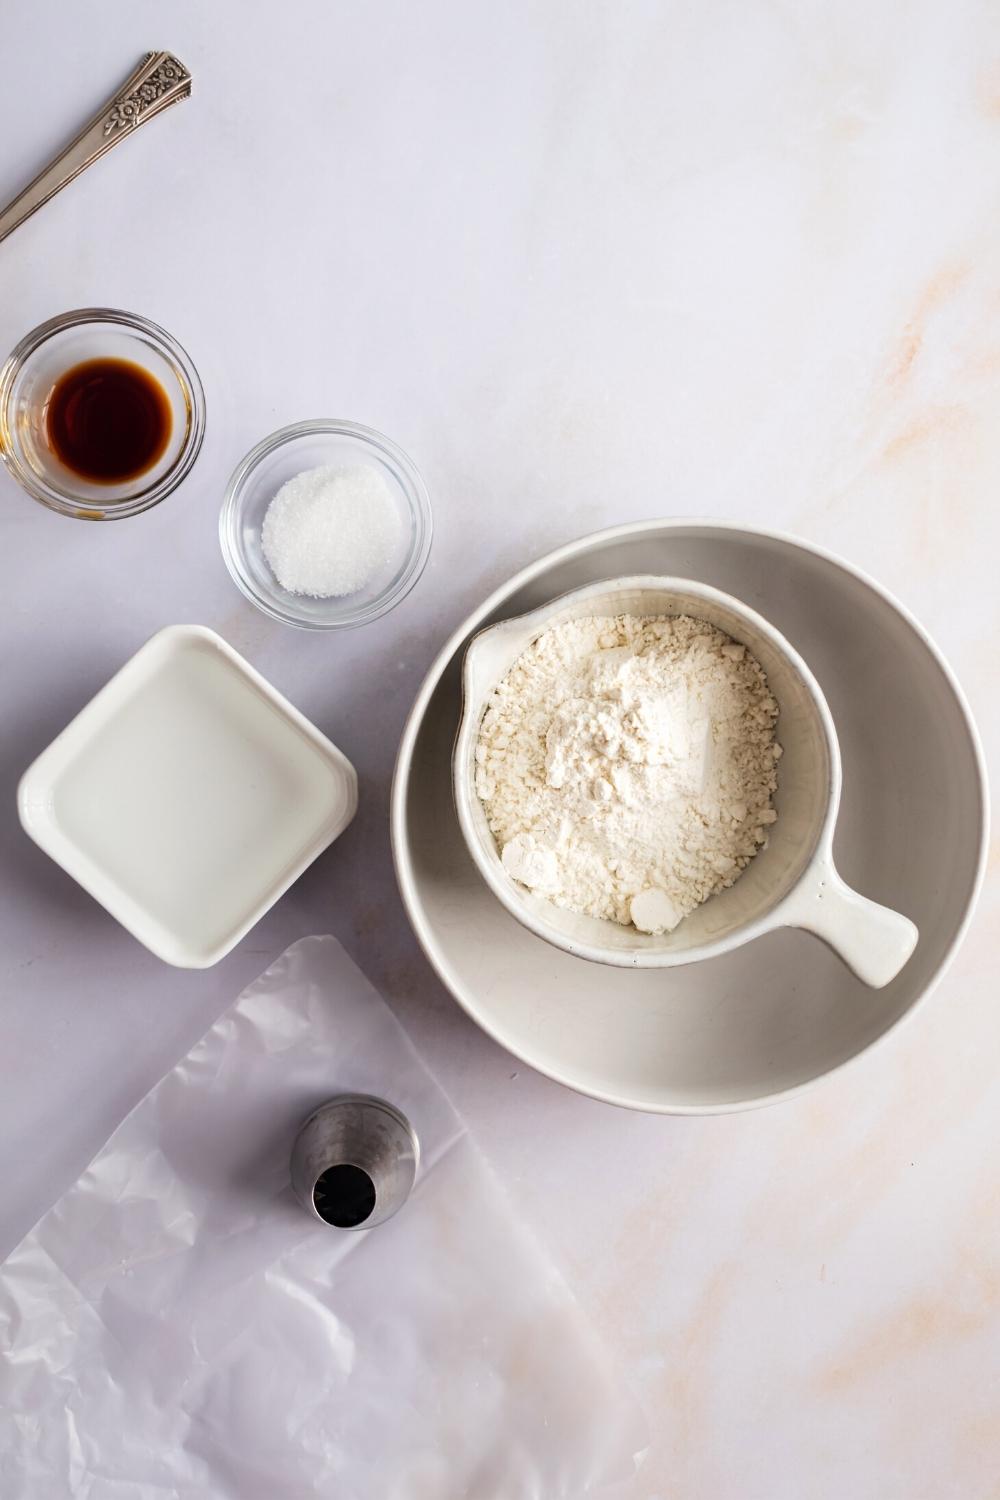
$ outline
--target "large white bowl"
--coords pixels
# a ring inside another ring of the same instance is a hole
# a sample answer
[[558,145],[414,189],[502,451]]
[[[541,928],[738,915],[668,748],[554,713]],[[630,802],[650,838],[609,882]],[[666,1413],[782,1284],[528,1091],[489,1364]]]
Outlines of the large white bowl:
[[[984,870],[988,815],[982,749],[961,690],[941,655],[911,615],[874,582],[829,553],[793,538],[718,522],[681,520],[634,524],[586,537],[538,560],[492,594],[446,643],[427,675],[403,732],[392,795],[391,826],[399,886],[414,929],[435,970],[472,1018],[520,1059],[566,1085],[600,1099],[654,1112],[710,1113],[762,1104],[791,1096],[869,1048],[908,1015],[942,975],[967,927]],[[833,851],[838,867],[850,884],[915,920],[921,936],[910,962],[887,987],[873,992],[805,932],[781,930],[717,959],[673,969],[615,969],[586,962],[546,943],[509,915],[480,878],[459,830],[452,799],[451,752],[461,710],[461,662],[467,642],[484,625],[534,609],[563,592],[606,578],[650,571],[702,580],[746,602],[795,643],[817,677],[838,726],[845,784]]]
[[[694,580],[640,575],[583,586],[535,610],[480,630],[464,652],[463,709],[453,756],[453,782],[458,823],[481,875],[507,910],[536,934],[579,957],[623,967],[668,967],[716,957],[782,926],[802,927],[826,940],[864,982],[878,989],[893,980],[912,953],[919,934],[910,919],[861,896],[838,877],[832,850],[842,784],[841,756],[834,722],[817,681],[798,652],[767,620],[732,596]],[[482,718],[498,684],[530,644],[546,630],[571,619],[614,616],[624,613],[652,616],[686,614],[705,620],[746,646],[764,670],[779,709],[778,731],[783,752],[774,804],[779,815],[765,849],[761,850],[733,886],[699,906],[672,932],[653,934],[562,908],[514,881],[505,869],[475,784],[476,750]]]

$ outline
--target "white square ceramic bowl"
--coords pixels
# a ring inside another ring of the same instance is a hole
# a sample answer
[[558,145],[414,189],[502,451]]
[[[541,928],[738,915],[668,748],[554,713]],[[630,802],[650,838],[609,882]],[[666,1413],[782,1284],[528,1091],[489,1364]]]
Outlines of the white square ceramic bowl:
[[357,777],[348,759],[219,636],[200,626],[171,626],[154,635],[39,756],[23,776],[17,793],[21,822],[31,838],[159,958],[183,968],[207,968],[226,955],[316,857],[345,829],[357,808]]

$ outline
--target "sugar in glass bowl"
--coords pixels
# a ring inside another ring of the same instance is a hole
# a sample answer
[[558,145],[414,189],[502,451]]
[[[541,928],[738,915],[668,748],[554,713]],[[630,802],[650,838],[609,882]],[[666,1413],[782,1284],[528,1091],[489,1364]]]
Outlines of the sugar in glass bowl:
[[[272,618],[300,628],[318,630],[350,628],[379,618],[401,601],[417,582],[426,564],[432,540],[432,515],[426,487],[412,460],[393,442],[373,429],[345,420],[316,419],[283,427],[258,443],[239,464],[227,487],[220,517],[220,545],[230,575],[249,600]],[[304,471],[327,466],[355,467],[361,465],[376,468],[387,485],[399,515],[399,542],[393,554],[361,590],[344,596],[320,598],[288,591],[278,582],[262,550],[262,525],[272,499],[286,482]]]

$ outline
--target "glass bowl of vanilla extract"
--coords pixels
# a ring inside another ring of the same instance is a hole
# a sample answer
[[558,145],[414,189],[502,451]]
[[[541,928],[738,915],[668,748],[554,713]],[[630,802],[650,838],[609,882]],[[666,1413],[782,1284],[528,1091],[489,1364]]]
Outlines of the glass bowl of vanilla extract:
[[138,315],[114,309],[90,308],[63,313],[27,333],[0,368],[0,459],[29,495],[52,510],[80,519],[111,520],[138,514],[159,503],[181,483],[197,459],[205,431],[205,400],[200,378],[187,353],[163,328]]

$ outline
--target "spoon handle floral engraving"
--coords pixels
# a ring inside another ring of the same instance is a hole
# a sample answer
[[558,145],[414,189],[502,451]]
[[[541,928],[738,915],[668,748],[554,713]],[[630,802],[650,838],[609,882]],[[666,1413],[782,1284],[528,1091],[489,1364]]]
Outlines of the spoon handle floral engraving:
[[78,175],[141,125],[191,94],[191,74],[172,53],[162,52],[148,54],[115,94],[83,128],[73,141],[0,213],[0,241]]

